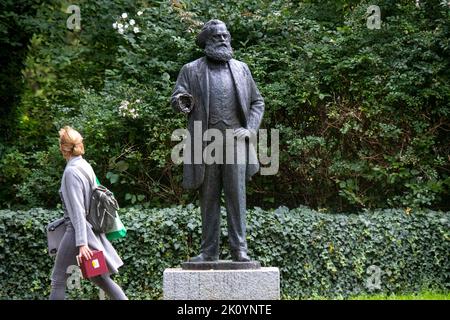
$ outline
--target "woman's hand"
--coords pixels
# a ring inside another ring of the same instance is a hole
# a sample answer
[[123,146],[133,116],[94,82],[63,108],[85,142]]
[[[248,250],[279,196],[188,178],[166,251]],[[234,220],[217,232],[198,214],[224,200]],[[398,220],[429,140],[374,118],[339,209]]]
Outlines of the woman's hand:
[[78,257],[80,258],[83,257],[87,260],[91,259],[93,253],[92,252],[89,248],[88,246],[84,245],[79,247],[79,253]]

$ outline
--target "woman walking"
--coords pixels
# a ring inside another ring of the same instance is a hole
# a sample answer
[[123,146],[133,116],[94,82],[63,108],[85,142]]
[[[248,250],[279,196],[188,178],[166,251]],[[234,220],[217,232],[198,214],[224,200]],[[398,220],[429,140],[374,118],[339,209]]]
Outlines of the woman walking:
[[[60,151],[67,162],[62,179],[60,193],[63,205],[66,230],[59,246],[51,278],[51,287],[50,300],[60,300],[65,299],[66,282],[69,276],[66,272],[68,267],[77,264],[76,255],[90,260],[93,250],[98,250],[103,252],[108,267],[109,273],[118,273],[118,268],[124,264],[116,251],[103,233],[95,233],[86,218],[87,209],[90,205],[90,197],[95,179],[95,174],[91,166],[82,156],[84,152],[83,139],[79,132],[70,127],[66,126],[59,131],[59,137]],[[110,278],[110,274],[104,274],[89,279],[99,287],[113,300],[128,300],[121,288]],[[82,172],[88,173],[89,180]]]

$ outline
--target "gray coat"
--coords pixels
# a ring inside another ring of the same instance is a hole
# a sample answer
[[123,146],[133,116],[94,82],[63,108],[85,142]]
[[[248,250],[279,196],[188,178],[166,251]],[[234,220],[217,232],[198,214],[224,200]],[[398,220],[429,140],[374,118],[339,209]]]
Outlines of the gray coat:
[[[99,234],[94,232],[91,225],[86,219],[86,210],[90,205],[90,197],[93,188],[92,185],[95,184],[95,174],[89,163],[80,156],[70,158],[65,168],[62,180],[60,192],[65,210],[64,216],[69,219],[75,232],[75,246],[88,245],[91,250],[102,250],[109,269],[110,273],[117,273],[119,267],[123,265],[123,262],[107,238],[104,233]],[[91,182],[87,180],[85,176],[77,169],[81,167],[90,176]]]
[[[202,121],[202,135],[208,129],[209,111],[209,80],[207,59],[203,57],[183,66],[179,74],[172,96],[171,103],[173,108],[177,111],[182,111],[178,109],[177,96],[183,93],[187,93],[193,95],[194,107],[188,117],[188,128],[191,138],[191,145],[194,146],[194,121]],[[231,71],[237,95],[239,110],[244,122],[242,127],[258,131],[264,111],[264,101],[252,77],[250,70],[246,64],[232,58],[228,63]],[[203,182],[205,168],[203,164],[194,164],[194,152],[195,148],[191,148],[191,164],[184,164],[183,171],[183,187],[190,189],[197,189]],[[247,180],[259,170],[259,164],[247,164]],[[249,144],[249,157],[256,158],[256,153],[252,144]],[[207,146],[203,141],[202,150]]]

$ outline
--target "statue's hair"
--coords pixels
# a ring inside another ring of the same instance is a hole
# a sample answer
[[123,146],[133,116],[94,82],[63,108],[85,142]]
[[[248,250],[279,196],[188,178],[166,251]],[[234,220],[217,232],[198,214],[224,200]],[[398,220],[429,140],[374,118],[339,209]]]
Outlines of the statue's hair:
[[[224,25],[226,28],[226,24],[222,21],[217,19],[212,19],[204,24],[200,32],[197,37],[196,42],[199,47],[203,49],[205,48],[206,42],[209,38],[214,27],[218,25]],[[230,36],[229,31],[228,34]]]
[[69,126],[66,126],[59,130],[59,138],[60,148],[65,158],[69,158],[72,156],[84,155],[84,149],[83,138],[79,132]]

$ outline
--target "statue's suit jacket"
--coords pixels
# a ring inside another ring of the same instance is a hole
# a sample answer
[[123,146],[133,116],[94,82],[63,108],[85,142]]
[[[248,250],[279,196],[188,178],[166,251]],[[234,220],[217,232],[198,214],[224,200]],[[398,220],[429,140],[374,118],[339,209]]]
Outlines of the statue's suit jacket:
[[[202,135],[208,129],[209,109],[209,77],[208,66],[206,56],[183,66],[180,72],[172,95],[171,104],[176,111],[180,111],[177,102],[176,96],[182,93],[187,93],[193,96],[194,105],[193,109],[188,116],[188,130],[190,134],[191,144],[190,152],[191,164],[184,163],[183,172],[183,187],[189,189],[196,189],[201,186],[204,177],[205,167],[204,163],[194,164],[194,121],[201,121],[202,125]],[[250,70],[246,64],[236,60],[232,59],[228,62],[235,86],[239,108],[240,115],[243,122],[241,127],[257,131],[260,125],[264,111],[264,101],[252,77]],[[258,161],[248,161],[246,174],[248,179],[259,170],[259,166]],[[256,159],[256,153],[253,144],[250,143],[248,149],[249,159]],[[202,152],[206,146],[206,142],[202,141]]]

